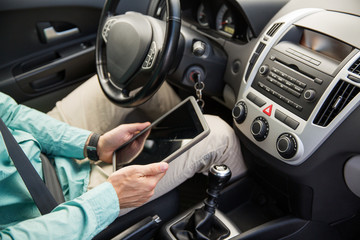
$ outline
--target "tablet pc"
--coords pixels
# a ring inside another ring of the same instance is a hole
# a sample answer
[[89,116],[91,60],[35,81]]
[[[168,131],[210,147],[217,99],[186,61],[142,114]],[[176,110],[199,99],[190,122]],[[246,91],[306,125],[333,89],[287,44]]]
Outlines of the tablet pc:
[[[142,165],[161,161],[170,162],[204,138],[209,134],[210,130],[198,105],[194,97],[188,97],[168,112],[154,122],[116,150],[113,155],[113,167],[115,171],[124,166],[132,164],[138,164]],[[141,152],[132,159],[126,162],[122,161],[124,151],[132,142],[143,134],[147,133],[149,130],[150,132],[145,142],[144,147]]]

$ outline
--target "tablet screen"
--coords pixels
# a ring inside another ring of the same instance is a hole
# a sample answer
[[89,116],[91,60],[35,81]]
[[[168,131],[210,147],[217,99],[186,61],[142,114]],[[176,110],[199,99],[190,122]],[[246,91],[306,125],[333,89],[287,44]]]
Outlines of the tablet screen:
[[[170,162],[175,158],[195,144],[205,137],[209,133],[209,129],[197,104],[193,97],[186,99],[169,112],[157,120],[147,129],[143,131],[121,147],[115,152],[113,161],[116,160],[116,164],[115,168],[118,169],[123,166],[131,164],[141,164],[139,165],[162,161]],[[129,162],[125,163],[121,161],[124,150],[129,143],[149,130],[151,132],[145,142],[143,150],[133,159]]]

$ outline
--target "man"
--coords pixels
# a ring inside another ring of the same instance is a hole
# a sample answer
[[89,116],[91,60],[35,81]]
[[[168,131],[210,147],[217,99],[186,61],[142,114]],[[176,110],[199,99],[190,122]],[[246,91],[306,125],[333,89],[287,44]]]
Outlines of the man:
[[[124,214],[132,209],[145,203],[149,198],[154,199],[174,188],[198,172],[207,172],[212,163],[225,163],[231,168],[234,178],[243,174],[246,169],[243,163],[238,140],[231,128],[216,116],[205,116],[211,130],[209,136],[169,164],[160,163],[143,166],[130,166],[112,173],[111,160],[112,152],[135,133],[146,127],[150,123],[120,125],[133,110],[120,108],[110,103],[103,94],[95,77],[93,77],[60,102],[58,102],[56,107],[46,115],[17,104],[6,95],[0,95],[0,115],[37,170],[41,175],[41,163],[39,156],[41,151],[55,159],[55,167],[67,202],[60,205],[51,213],[44,216],[40,215],[6,152],[2,138],[0,142],[0,193],[2,197],[0,204],[0,236],[19,239],[30,238],[39,239],[43,238],[62,239],[90,239],[112,222],[119,214]],[[165,83],[154,97],[140,107],[153,120],[170,109],[180,101],[173,90]],[[86,158],[86,145],[94,135],[92,131],[101,134],[97,146],[97,154],[100,160],[90,164],[88,160],[73,160]],[[141,148],[144,139],[139,139],[133,148]],[[47,115],[49,115],[62,121],[57,121]],[[87,129],[83,130],[76,127]]]

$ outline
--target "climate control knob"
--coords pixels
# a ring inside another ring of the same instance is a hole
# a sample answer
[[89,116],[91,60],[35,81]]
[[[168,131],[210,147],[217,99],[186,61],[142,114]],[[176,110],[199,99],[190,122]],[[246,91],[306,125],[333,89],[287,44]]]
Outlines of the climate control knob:
[[284,133],[278,137],[276,145],[278,153],[284,158],[286,159],[290,159],[291,158],[296,154],[297,150],[297,142],[295,138],[292,134],[288,133]]
[[264,117],[257,117],[253,122],[251,125],[251,133],[256,140],[258,141],[262,141],[266,139],[268,135],[269,131],[269,125],[267,121]]
[[235,106],[232,111],[232,115],[235,121],[240,124],[240,123],[244,122],[245,119],[247,115],[247,107],[245,103],[246,102],[240,101]]

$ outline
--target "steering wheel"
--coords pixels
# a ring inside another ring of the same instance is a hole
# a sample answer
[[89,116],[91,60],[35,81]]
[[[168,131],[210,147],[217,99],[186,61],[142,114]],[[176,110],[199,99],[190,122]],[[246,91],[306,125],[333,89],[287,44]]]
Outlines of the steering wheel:
[[180,5],[179,0],[166,0],[167,9],[166,14],[166,23],[157,19],[134,12],[128,12],[125,14],[116,16],[116,8],[121,0],[106,0],[101,14],[96,42],[96,65],[98,77],[101,87],[106,96],[114,103],[123,107],[135,107],[145,102],[159,89],[172,65],[175,59],[180,32],[181,23],[180,12]]

